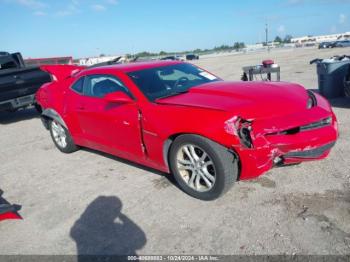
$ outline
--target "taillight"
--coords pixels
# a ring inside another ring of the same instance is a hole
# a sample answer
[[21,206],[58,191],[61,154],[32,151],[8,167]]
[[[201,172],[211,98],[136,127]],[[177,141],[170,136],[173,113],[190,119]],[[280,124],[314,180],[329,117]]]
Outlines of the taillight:
[[317,104],[317,100],[315,95],[312,91],[308,90],[307,91],[309,97],[308,98],[307,105],[307,109],[310,109],[316,106]]

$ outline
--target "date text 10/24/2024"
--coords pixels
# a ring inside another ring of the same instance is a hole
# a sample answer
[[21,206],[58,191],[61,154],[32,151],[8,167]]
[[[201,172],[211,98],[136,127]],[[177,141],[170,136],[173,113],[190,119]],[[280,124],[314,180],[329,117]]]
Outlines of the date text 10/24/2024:
[[219,260],[219,258],[215,256],[210,256],[204,255],[194,256],[188,255],[190,256],[182,256],[171,255],[167,256],[128,256],[128,260],[131,261],[215,261]]

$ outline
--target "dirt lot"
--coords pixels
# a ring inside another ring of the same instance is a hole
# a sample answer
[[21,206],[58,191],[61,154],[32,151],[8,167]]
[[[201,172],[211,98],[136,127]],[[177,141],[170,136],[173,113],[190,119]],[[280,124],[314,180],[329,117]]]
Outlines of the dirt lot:
[[[0,113],[0,188],[6,193],[2,196],[12,203],[22,204],[23,221],[5,221],[0,224],[0,254],[80,254],[84,253],[101,254],[292,254],[350,254],[350,99],[338,99],[331,102],[339,121],[341,136],[329,158],[323,161],[307,163],[298,166],[277,168],[257,180],[237,183],[231,191],[219,200],[209,203],[196,200],[183,193],[165,175],[110,156],[87,150],[83,150],[70,155],[64,155],[55,149],[48,132],[43,127],[34,109],[10,114]],[[318,50],[314,49],[276,51],[269,53],[233,55],[199,60],[198,64],[227,80],[239,80],[242,66],[258,64],[264,58],[273,58],[282,68],[282,80],[297,82],[313,89],[318,88],[315,67],[308,64],[312,58],[327,58],[334,54],[350,54],[349,49]]]

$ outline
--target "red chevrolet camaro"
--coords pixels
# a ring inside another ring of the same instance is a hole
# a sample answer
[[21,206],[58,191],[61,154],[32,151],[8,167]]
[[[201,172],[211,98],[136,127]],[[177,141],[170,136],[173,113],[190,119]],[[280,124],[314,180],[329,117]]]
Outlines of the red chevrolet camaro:
[[206,71],[188,63],[173,61],[157,61],[153,62],[134,63],[88,68],[73,66],[46,66],[42,68],[51,74],[53,81],[42,86],[35,97],[43,110],[42,117],[45,127],[50,130],[53,141],[59,150],[65,153],[74,152],[81,146],[109,153],[167,173],[172,173],[181,188],[194,197],[205,200],[211,200],[217,198],[229,189],[235,181],[255,178],[277,165],[285,165],[326,158],[337,139],[338,134],[336,118],[328,102],[318,94],[306,90],[300,85],[282,82],[227,82]]

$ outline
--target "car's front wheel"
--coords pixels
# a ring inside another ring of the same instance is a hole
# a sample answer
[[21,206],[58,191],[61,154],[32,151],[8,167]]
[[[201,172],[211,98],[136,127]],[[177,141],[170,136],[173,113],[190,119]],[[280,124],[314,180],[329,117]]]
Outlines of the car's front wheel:
[[61,152],[66,153],[71,153],[76,151],[80,148],[79,147],[75,145],[72,138],[67,129],[60,124],[60,123],[55,120],[53,120],[49,122],[50,133],[53,141],[55,145]]
[[237,180],[238,170],[238,162],[235,155],[228,151],[228,149],[206,138],[196,135],[182,135],[177,137],[171,146],[169,158],[170,168],[177,182],[183,191],[196,198],[204,200],[214,200],[229,190],[233,184]]

